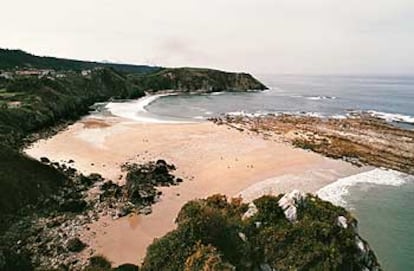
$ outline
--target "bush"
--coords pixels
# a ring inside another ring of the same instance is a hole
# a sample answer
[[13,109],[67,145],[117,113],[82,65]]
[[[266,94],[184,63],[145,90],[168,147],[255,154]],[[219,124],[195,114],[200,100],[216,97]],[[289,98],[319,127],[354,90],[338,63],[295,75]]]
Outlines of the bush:
[[[264,196],[254,201],[258,211],[252,216],[242,221],[243,212],[247,210],[247,206],[238,200],[228,201],[225,196],[215,195],[206,199],[191,201],[184,205],[176,218],[177,229],[171,232],[148,247],[142,270],[166,270],[170,271],[181,270],[292,270],[380,270],[376,257],[368,247],[362,252],[356,241],[362,238],[356,232],[356,221],[346,210],[309,195],[297,207],[298,216],[296,222],[288,221],[278,203],[282,196]],[[339,216],[343,216],[347,219],[348,228],[341,227],[337,221]]]
[[84,270],[87,271],[110,271],[111,269],[111,264],[109,260],[103,256],[101,255],[97,255],[99,256],[94,256],[90,258],[89,259],[89,263],[85,268]]

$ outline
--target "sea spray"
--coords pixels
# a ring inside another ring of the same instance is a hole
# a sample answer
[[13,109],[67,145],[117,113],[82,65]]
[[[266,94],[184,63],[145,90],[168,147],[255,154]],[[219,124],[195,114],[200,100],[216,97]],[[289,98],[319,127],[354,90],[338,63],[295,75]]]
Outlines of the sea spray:
[[160,118],[162,117],[149,113],[145,108],[158,99],[165,96],[177,95],[172,93],[170,94],[165,94],[151,95],[140,98],[141,99],[125,102],[110,102],[104,107],[114,115],[142,123],[188,123],[189,121],[176,120],[168,119]]
[[398,171],[375,168],[375,169],[347,177],[338,179],[337,181],[326,186],[318,190],[316,194],[322,199],[330,202],[337,205],[343,206],[347,206],[347,203],[343,197],[349,194],[349,188],[356,185],[361,184],[387,185],[390,186],[400,186],[404,184],[408,181],[414,179],[414,177],[410,175],[405,174]]

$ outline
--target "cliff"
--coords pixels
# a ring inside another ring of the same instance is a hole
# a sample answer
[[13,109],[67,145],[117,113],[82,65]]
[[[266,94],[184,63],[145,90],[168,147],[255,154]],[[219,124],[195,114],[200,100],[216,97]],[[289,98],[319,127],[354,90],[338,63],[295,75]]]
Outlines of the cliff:
[[143,89],[145,89],[150,92],[155,92],[161,90],[172,90],[180,92],[207,92],[230,91],[264,90],[268,88],[251,75],[246,73],[232,73],[209,69],[191,68],[167,68],[151,74],[145,75],[131,76],[132,81]]

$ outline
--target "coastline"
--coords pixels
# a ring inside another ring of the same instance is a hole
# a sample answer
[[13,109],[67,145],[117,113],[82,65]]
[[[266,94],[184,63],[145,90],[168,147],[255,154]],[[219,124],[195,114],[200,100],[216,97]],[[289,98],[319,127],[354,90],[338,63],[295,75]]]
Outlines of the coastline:
[[[261,136],[244,133],[208,122],[190,123],[138,123],[127,119],[111,116],[100,118],[90,116],[82,119],[50,139],[38,141],[26,150],[27,154],[38,159],[46,155],[51,161],[61,162],[74,160],[73,166],[83,173],[100,173],[103,177],[122,183],[120,164],[127,162],[145,162],[162,158],[176,165],[177,169],[176,175],[182,177],[185,181],[178,186],[161,188],[162,194],[160,202],[154,205],[152,214],[126,217],[114,220],[109,216],[103,216],[100,220],[89,225],[81,234],[83,239],[90,247],[80,255],[87,258],[92,253],[105,255],[115,264],[130,262],[135,263],[144,257],[146,248],[156,238],[175,228],[174,220],[182,205],[192,199],[201,198],[217,193],[221,193],[231,197],[246,193],[248,189],[268,180],[278,180],[269,182],[272,192],[276,194],[297,189],[312,193],[340,178],[356,174],[368,170],[367,168],[358,168],[342,161],[330,159],[315,153],[295,148],[289,145],[265,139]],[[267,191],[269,184],[258,191]]]

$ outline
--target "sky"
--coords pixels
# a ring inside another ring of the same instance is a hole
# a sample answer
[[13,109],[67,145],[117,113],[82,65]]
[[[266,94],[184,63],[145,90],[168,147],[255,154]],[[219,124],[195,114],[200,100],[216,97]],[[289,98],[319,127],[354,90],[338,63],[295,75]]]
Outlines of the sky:
[[412,74],[414,70],[414,0],[220,0],[62,0],[11,0],[0,0],[0,47],[24,50],[35,54],[79,59],[165,66],[199,66],[234,71],[244,71],[256,73],[337,74]]

